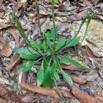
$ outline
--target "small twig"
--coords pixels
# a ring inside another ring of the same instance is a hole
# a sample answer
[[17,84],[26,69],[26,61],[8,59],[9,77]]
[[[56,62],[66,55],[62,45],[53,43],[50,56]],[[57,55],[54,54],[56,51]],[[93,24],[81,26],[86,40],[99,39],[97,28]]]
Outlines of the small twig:
[[37,0],[35,0],[36,10],[38,18],[38,25],[40,34],[39,37],[41,34],[41,28],[40,21],[40,17],[39,6]]
[[55,28],[56,30],[55,22],[54,9],[54,0],[52,0],[52,15],[53,23],[55,34],[55,38],[54,42],[56,39],[56,32]]

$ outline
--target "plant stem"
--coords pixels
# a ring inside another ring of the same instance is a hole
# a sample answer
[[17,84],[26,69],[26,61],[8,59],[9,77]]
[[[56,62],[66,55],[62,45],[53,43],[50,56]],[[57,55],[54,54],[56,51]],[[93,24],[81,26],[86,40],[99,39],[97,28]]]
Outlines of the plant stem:
[[41,30],[40,19],[39,6],[37,0],[35,0],[36,10],[38,18],[38,25],[40,34],[39,37],[41,34]]
[[55,22],[54,9],[54,0],[52,0],[52,14],[53,24],[55,32],[55,41],[56,39],[56,31],[55,28],[56,30]]

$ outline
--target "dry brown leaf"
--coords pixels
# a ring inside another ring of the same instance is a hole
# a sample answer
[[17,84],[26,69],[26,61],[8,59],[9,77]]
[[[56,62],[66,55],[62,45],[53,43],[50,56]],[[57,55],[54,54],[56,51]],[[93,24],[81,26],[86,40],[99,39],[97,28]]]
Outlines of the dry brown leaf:
[[8,24],[1,22],[0,22],[0,30],[11,27],[15,27],[16,26],[12,24]]
[[11,55],[12,51],[12,50],[6,41],[0,36],[0,41],[2,42],[3,46],[3,47],[1,51],[2,54],[7,57]]
[[34,99],[36,99],[40,97],[42,95],[36,94],[26,94],[26,96],[25,96],[20,100],[25,103],[29,103]]
[[61,92],[64,97],[69,98],[73,98],[74,96],[69,92],[65,90],[61,89]]
[[[19,96],[16,95],[16,93],[8,92],[8,96],[10,101],[11,100],[12,102],[14,102],[14,103],[25,103],[25,102],[22,102]],[[28,103],[26,102],[26,103]]]
[[96,51],[92,51],[92,49],[86,45],[82,47],[85,48],[86,52],[88,56],[93,58],[98,57],[103,57]]
[[[40,18],[45,18],[52,15],[50,12],[46,12],[48,13],[42,14],[41,13]],[[34,24],[35,23],[38,23],[38,16],[35,16],[33,19]]]
[[88,6],[89,5],[91,4],[91,0],[83,0],[83,4]]
[[5,87],[4,85],[0,84],[0,97],[5,98],[3,99],[8,99],[8,92]]
[[83,69],[81,69],[73,65],[74,64],[66,65],[61,63],[61,67],[64,69],[74,70],[79,71],[83,71]]
[[73,95],[84,103],[103,103],[103,101],[97,99],[93,97],[88,95],[89,94],[86,94],[80,90],[78,88],[77,86],[76,88],[75,84],[73,87],[72,85],[72,91]]
[[10,62],[6,67],[6,70],[9,71],[13,68],[18,61],[20,61],[20,55],[16,54],[12,57],[12,58]]
[[4,99],[10,100],[16,103],[23,103],[25,102],[21,102],[20,98],[14,93],[9,92],[4,85],[0,84],[0,97],[2,97]]
[[15,6],[14,7],[14,12],[16,12],[16,14],[21,7],[22,5],[22,2],[17,2]]
[[10,100],[17,103],[24,103],[20,101],[20,100],[15,93],[12,93],[8,91],[4,85],[0,84],[0,97],[2,97],[4,99]]
[[4,15],[4,12],[0,12],[0,17],[1,19]]
[[24,72],[26,73],[22,72],[21,74],[19,74],[20,79],[19,83],[26,83],[28,75],[28,72]]
[[[0,22],[0,30],[5,29],[11,27],[13,28],[17,28],[17,25],[15,24],[5,24],[7,23]],[[27,30],[27,27],[26,26],[22,26],[24,30]]]
[[88,12],[87,8],[86,10],[84,10],[78,13],[74,13],[74,15],[71,15],[71,16],[66,19],[68,20],[80,20],[84,18],[86,15],[87,17]]
[[7,103],[7,100],[0,98],[0,103]]
[[9,31],[10,35],[11,33],[14,38],[16,43],[16,47],[19,47],[20,45],[20,38],[14,30],[9,30],[8,33]]
[[87,82],[87,80],[79,77],[77,76],[72,75],[71,77],[74,82],[81,84],[83,84]]
[[95,56],[90,48],[86,45],[82,47],[84,47],[86,51],[86,52],[89,57],[95,58]]
[[95,94],[94,97],[97,98],[102,97],[103,99],[103,94]]
[[99,2],[101,2],[102,1],[103,3],[103,0],[91,0],[95,5]]
[[26,83],[23,83],[22,86],[24,88],[38,93],[44,95],[51,96],[56,98],[60,98],[59,97],[56,91],[53,90],[48,88],[38,87],[35,85],[30,84]]
[[59,99],[58,98],[56,98],[54,99],[49,103],[59,103]]

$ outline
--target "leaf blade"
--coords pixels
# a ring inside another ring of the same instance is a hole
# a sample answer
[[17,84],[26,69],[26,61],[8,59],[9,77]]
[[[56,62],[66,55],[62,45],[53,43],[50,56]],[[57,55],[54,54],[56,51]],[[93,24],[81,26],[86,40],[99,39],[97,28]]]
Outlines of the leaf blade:
[[58,0],[54,0],[54,3],[58,3]]
[[57,29],[53,27],[51,30],[50,35],[50,36],[53,40],[55,43],[55,40],[58,34]]
[[21,58],[26,60],[30,60],[39,58],[41,56],[39,55],[33,55],[35,54],[25,55],[23,54],[19,56],[21,57]]
[[28,47],[20,47],[22,48],[17,48],[13,49],[13,51],[19,54],[29,55],[32,54],[38,54],[38,55],[40,54],[33,49],[34,48]]
[[60,55],[57,57],[61,60],[59,61],[63,61],[64,58],[66,58],[66,61],[69,61],[67,62],[73,64],[81,69],[90,69],[87,67],[82,65],[78,62],[76,62],[76,61],[69,58],[70,57],[65,57],[64,55],[64,57]]
[[78,44],[80,39],[79,35],[78,37],[74,37],[73,39],[68,40],[66,45],[65,48],[74,46]]
[[52,81],[51,72],[50,72],[52,68],[49,66],[48,66],[44,75],[44,79],[43,83],[44,87],[50,87],[52,85]]
[[66,41],[65,37],[59,37],[61,38],[57,39],[57,43],[55,49],[56,47],[56,51],[60,49],[65,43]]
[[70,86],[71,88],[73,86],[73,82],[70,76],[62,70],[61,71],[61,72],[66,83],[67,82]]
[[44,66],[43,68],[44,61],[42,61],[41,67],[39,69],[37,73],[37,86],[39,86],[43,83],[44,77]]

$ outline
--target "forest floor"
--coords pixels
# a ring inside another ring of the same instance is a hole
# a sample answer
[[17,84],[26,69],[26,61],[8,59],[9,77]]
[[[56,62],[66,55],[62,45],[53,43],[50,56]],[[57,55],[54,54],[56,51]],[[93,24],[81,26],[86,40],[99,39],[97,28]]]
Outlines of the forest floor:
[[[37,87],[36,84],[36,76],[39,65],[35,65],[30,71],[25,73],[21,72],[22,67],[26,60],[21,59],[19,55],[14,52],[13,49],[23,46],[23,39],[20,35],[17,29],[17,26],[14,20],[13,15],[13,10],[16,13],[24,29],[26,34],[29,39],[33,39],[39,42],[39,35],[38,22],[38,18],[36,14],[36,8],[34,0],[0,0],[0,103],[103,103],[103,0],[69,0],[59,0],[59,4],[55,4],[55,19],[56,27],[60,36],[64,36],[66,38],[73,38],[78,30],[83,19],[90,12],[94,12],[95,14],[90,23],[88,29],[86,37],[85,32],[87,26],[87,22],[83,25],[78,35],[82,38],[77,46],[64,51],[63,54],[69,56],[73,59],[84,65],[88,66],[91,70],[83,70],[73,65],[68,65],[62,64],[61,66],[65,72],[69,74],[73,80],[74,84],[72,88],[69,87],[68,84],[63,81],[61,76],[61,82],[58,83],[58,88],[62,94],[62,97],[59,96],[57,88],[54,82],[51,88]],[[53,27],[52,16],[51,4],[51,0],[39,0],[40,16],[41,31],[42,33],[49,30]],[[83,40],[84,35],[85,39]]]

